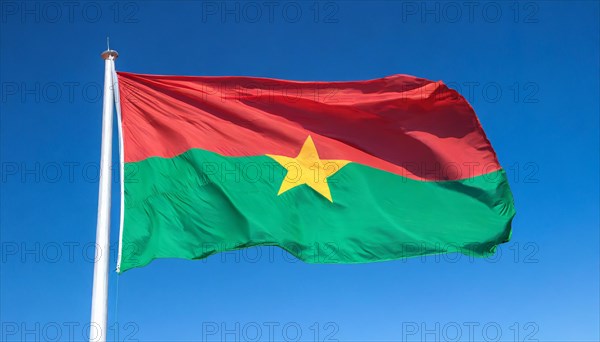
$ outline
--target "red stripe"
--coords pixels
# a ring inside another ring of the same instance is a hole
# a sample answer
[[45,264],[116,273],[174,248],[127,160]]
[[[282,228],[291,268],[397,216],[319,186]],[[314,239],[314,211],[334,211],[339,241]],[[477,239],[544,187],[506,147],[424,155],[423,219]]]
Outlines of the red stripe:
[[405,75],[396,75],[376,80],[345,82],[302,82],[246,77],[201,77],[144,75],[118,72],[122,111],[125,162],[135,162],[154,156],[173,157],[193,148],[205,149],[227,156],[252,156],[268,154],[296,156],[307,137],[311,135],[322,159],[345,159],[415,179],[426,180],[455,180],[492,172],[501,168],[472,108],[462,96],[441,83]]

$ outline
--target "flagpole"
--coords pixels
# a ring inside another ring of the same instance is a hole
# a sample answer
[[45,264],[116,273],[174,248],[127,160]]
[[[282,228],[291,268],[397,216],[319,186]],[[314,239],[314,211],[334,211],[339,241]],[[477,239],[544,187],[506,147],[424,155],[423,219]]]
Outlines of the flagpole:
[[109,254],[110,242],[110,224],[111,190],[112,135],[114,96],[112,75],[114,68],[114,60],[119,56],[116,51],[108,49],[101,54],[105,62],[102,128],[101,156],[100,169],[99,192],[95,255],[92,296],[91,319],[89,335],[90,341],[99,342],[105,342],[107,337],[108,287]]

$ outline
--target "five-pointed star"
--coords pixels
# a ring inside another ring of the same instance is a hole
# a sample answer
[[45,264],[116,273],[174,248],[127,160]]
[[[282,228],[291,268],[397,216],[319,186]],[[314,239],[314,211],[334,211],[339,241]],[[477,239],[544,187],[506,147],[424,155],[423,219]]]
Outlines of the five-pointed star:
[[324,160],[320,159],[312,138],[308,136],[298,156],[294,158],[283,156],[266,154],[287,169],[287,173],[282,183],[278,193],[279,195],[295,187],[303,184],[307,185],[332,202],[333,202],[329,187],[326,179],[334,174],[351,161],[343,160]]

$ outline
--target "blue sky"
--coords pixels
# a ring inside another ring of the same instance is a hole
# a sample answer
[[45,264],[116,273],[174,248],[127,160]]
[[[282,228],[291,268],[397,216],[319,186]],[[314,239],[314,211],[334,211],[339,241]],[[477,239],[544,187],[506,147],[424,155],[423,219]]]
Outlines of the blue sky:
[[[443,81],[460,91],[472,104],[509,177],[517,208],[511,242],[502,246],[494,258],[473,260],[456,254],[360,265],[307,265],[274,248],[258,248],[218,255],[203,261],[165,260],[110,278],[109,339],[116,341],[212,340],[271,341],[391,340],[420,341],[597,341],[599,337],[599,41],[599,4],[592,1],[494,2],[378,1],[325,2],[166,2],[40,2],[2,1],[0,9],[1,145],[1,221],[0,307],[2,340],[85,340],[89,323],[100,150],[103,62],[99,55],[106,48],[105,37],[111,36],[111,46],[120,52],[116,70],[155,74],[202,75],[243,75],[304,80],[359,80],[403,73]],[[113,191],[111,268],[116,262],[119,191],[115,176]]]

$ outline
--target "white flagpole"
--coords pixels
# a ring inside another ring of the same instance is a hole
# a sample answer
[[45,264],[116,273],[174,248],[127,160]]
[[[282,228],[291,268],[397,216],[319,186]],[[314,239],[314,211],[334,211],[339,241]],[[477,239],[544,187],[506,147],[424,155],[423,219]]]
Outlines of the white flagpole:
[[94,267],[91,318],[89,337],[90,341],[99,342],[105,342],[107,337],[108,281],[110,237],[111,182],[112,138],[114,96],[113,83],[114,60],[119,56],[116,51],[108,49],[101,54],[105,62],[102,128],[101,157],[100,168],[99,191],[96,242],[96,250]]

